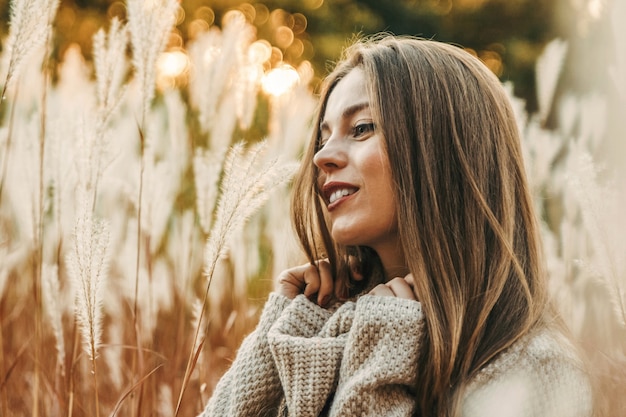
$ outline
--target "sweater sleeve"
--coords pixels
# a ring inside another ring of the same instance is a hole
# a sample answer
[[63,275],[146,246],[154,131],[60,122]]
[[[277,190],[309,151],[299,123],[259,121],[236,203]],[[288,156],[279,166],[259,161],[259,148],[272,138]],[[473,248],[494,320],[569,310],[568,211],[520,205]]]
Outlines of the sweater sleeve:
[[411,416],[414,410],[415,402],[412,390],[416,383],[418,353],[424,324],[424,319],[419,302],[397,298],[367,295],[360,298],[356,304],[352,326],[347,338],[341,367],[338,387],[329,416]]
[[289,416],[306,417],[316,417],[320,415],[341,416],[411,416],[414,406],[411,388],[415,383],[418,349],[423,319],[419,302],[391,297],[363,296],[356,302],[346,302],[334,314],[319,307],[300,295],[289,306],[268,332],[268,340],[284,391]]
[[262,312],[259,323],[256,328],[243,342],[231,367],[219,381],[205,409],[200,417],[228,416],[235,417],[276,415],[279,404],[282,397],[282,391],[276,368],[272,359],[267,340],[267,332],[272,325],[292,300],[272,292]]
[[271,328],[268,334],[269,343],[284,391],[286,404],[289,416],[308,417],[316,417],[321,413],[331,393],[335,388],[340,363],[355,304],[349,302],[340,307],[334,314],[316,305],[302,295],[296,298]]
[[463,403],[462,417],[549,417],[589,417],[593,414],[592,407],[591,385],[581,363],[569,349],[558,343],[554,337],[546,332],[533,337],[529,342],[515,347],[504,353],[485,369],[471,382]]

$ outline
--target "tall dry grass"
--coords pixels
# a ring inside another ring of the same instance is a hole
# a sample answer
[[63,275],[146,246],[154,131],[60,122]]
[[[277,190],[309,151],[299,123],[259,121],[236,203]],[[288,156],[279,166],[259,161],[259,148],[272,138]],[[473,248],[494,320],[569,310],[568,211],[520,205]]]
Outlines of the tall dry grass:
[[[231,14],[223,32],[215,29],[197,38],[189,47],[189,87],[158,86],[159,64],[170,32],[177,2],[129,2],[129,23],[114,20],[94,37],[94,63],[86,63],[76,48],[70,48],[53,74],[44,73],[49,63],[44,42],[38,42],[21,22],[34,22],[33,9],[52,18],[53,6],[15,3],[22,10],[11,27],[10,44],[18,43],[21,48],[8,48],[3,59],[7,100],[3,101],[0,140],[5,185],[0,201],[0,322],[0,415],[193,415],[199,412],[219,373],[254,320],[271,283],[272,270],[285,267],[297,253],[296,245],[282,249],[274,262],[268,253],[285,225],[276,226],[275,213],[283,213],[289,179],[306,132],[314,101],[306,86],[310,71],[302,67],[302,84],[281,97],[270,97],[259,92],[263,66],[251,28],[242,15]],[[301,110],[284,121],[275,113],[286,113],[295,103]],[[31,45],[11,40],[30,38]],[[42,21],[36,29],[45,30],[48,21]],[[221,74],[218,82],[205,74]]]
[[[626,219],[623,214],[626,201],[626,185],[623,163],[626,155],[609,155],[621,149],[626,134],[626,90],[624,84],[626,73],[626,46],[617,41],[626,35],[621,19],[626,16],[626,2],[617,0],[604,12],[612,18],[613,39],[608,42],[610,62],[596,62],[600,66],[607,66],[611,74],[610,89],[616,93],[613,98],[594,90],[584,94],[567,91],[555,97],[555,92],[569,44],[557,39],[548,45],[536,64],[539,105],[537,114],[527,115],[522,111],[523,104],[513,98],[524,140],[523,145],[537,209],[541,219],[551,294],[572,332],[584,351],[596,390],[597,409],[601,416],[626,416],[626,398],[623,391],[626,386]],[[543,128],[548,117],[554,118],[552,129]]]
[[[297,261],[300,255],[288,223],[288,181],[308,133],[315,102],[307,83],[313,75],[309,65],[299,68],[300,83],[279,96],[262,92],[261,82],[268,67],[264,53],[267,44],[255,40],[254,31],[241,14],[229,12],[223,30],[213,28],[185,45],[188,54],[163,49],[172,24],[173,1],[129,1],[129,23],[114,20],[94,37],[94,62],[86,62],[76,48],[70,48],[57,67],[51,67],[45,42],[33,34],[47,32],[57,2],[15,1],[7,45],[28,38],[16,48],[4,48],[2,75],[6,97],[1,104],[0,151],[2,182],[0,193],[0,415],[92,416],[97,415],[144,416],[192,416],[200,411],[244,336],[253,328],[276,273]],[[537,205],[543,219],[545,243],[552,293],[576,337],[583,342],[602,394],[599,401],[610,416],[623,415],[626,408],[619,391],[626,382],[624,319],[624,223],[610,216],[610,209],[618,213],[625,203],[608,180],[611,170],[598,171],[596,151],[606,136],[620,134],[606,128],[602,96],[553,98],[567,45],[557,42],[548,47],[538,66],[540,112],[529,116],[514,98]],[[175,56],[188,59],[184,75],[171,76],[160,59]],[[561,115],[557,130],[544,129],[543,120],[553,111]],[[624,75],[626,56],[617,53],[615,73]]]

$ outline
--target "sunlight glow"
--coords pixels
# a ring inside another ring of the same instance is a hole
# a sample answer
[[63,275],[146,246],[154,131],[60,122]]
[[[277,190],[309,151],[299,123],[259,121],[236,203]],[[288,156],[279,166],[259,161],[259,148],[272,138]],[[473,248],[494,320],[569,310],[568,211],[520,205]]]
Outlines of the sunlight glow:
[[603,6],[603,1],[601,0],[590,0],[587,5],[587,9],[590,16],[595,19],[599,19],[601,17]]
[[181,50],[174,50],[176,51],[165,52],[160,55],[157,61],[158,79],[157,81],[160,87],[176,86],[176,80],[185,74],[188,70],[190,62],[186,53]]
[[281,96],[288,92],[299,83],[300,79],[298,72],[294,68],[289,65],[284,64],[268,72],[263,78],[261,82],[263,91],[266,93],[275,97]]
[[269,60],[271,56],[272,52],[272,48],[271,44],[267,41],[263,40],[253,42],[248,49],[248,58],[252,63],[261,64]]

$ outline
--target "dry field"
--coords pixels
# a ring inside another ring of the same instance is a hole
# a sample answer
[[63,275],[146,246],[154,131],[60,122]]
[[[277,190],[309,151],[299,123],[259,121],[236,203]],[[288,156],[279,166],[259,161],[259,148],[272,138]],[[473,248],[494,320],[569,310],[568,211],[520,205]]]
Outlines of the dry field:
[[[227,16],[223,31],[213,28],[178,50],[166,48],[177,0],[128,0],[128,24],[113,21],[93,38],[94,62],[86,62],[78,50],[70,48],[58,63],[50,59],[57,2],[52,0],[13,0],[10,32],[2,42],[0,125],[0,416],[194,416],[202,409],[214,385],[231,361],[242,338],[252,329],[277,272],[302,260],[288,221],[289,182],[308,134],[316,99],[308,86],[313,74],[306,62],[299,69],[269,64],[273,46],[257,39],[243,15],[234,11]],[[552,295],[586,354],[598,389],[598,403],[608,416],[626,415],[626,281],[624,192],[611,167],[599,170],[598,156],[607,137],[626,136],[624,131],[607,122],[608,102],[599,95],[553,97],[567,45],[556,40],[547,47],[537,66],[540,111],[528,116],[522,103],[512,97],[523,134],[528,168],[542,222]],[[614,72],[622,115],[626,107],[626,52],[615,50]],[[557,114],[557,128],[547,130],[543,122],[549,113]]]

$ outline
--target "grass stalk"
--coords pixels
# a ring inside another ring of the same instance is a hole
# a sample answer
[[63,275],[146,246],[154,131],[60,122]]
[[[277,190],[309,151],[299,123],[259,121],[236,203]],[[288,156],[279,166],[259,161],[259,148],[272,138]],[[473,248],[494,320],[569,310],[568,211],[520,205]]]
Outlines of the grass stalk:
[[[3,377],[5,374],[5,366],[4,347],[3,326],[4,320],[4,316],[2,312],[2,303],[0,303],[0,372]],[[4,384],[1,384],[0,389],[0,394],[2,405],[2,415],[8,415],[8,400],[6,390]]]
[[114,417],[117,413],[122,404],[128,396],[132,394],[137,387],[142,386],[146,379],[148,378],[164,365],[161,364],[156,367],[147,374],[141,378],[126,391],[118,401],[111,414],[110,413],[110,417]]
[[[198,324],[194,330],[194,335],[191,350],[187,362],[174,416],[178,416],[183,397],[190,379],[192,371],[194,368],[204,343],[202,342],[198,343],[198,339],[200,332],[200,328],[203,322],[204,314],[207,304],[208,297],[211,284],[219,256],[220,251],[218,249],[215,253],[213,258],[209,260],[208,266],[205,272],[208,281],[203,299],[202,306],[198,320]],[[226,239],[225,233],[223,233],[218,236],[218,242],[217,247],[220,248],[224,246]],[[234,211],[228,214],[233,217]]]
[[267,146],[267,142],[260,142],[247,151],[242,143],[233,146],[225,160],[223,169],[224,173],[221,182],[222,193],[216,208],[215,219],[206,245],[205,266],[204,274],[208,280],[202,303],[202,307],[194,333],[191,351],[189,355],[183,381],[176,408],[175,415],[180,411],[183,396],[202,348],[203,342],[198,343],[203,318],[213,277],[220,255],[224,254],[228,247],[227,242],[235,231],[243,227],[252,214],[266,201],[272,188],[290,179],[294,171],[294,166],[279,164],[277,159],[271,160],[259,167],[261,157]]
[[49,62],[50,40],[51,31],[48,31],[45,44],[44,60],[42,67],[43,84],[41,102],[40,135],[39,141],[38,196],[37,218],[35,224],[36,230],[35,235],[35,257],[34,280],[33,287],[35,303],[35,366],[33,390],[33,404],[32,417],[39,417],[39,400],[41,371],[41,350],[43,337],[42,332],[42,299],[41,288],[43,257],[43,240],[44,190],[45,186],[44,181],[44,169],[45,147],[47,112],[47,96],[50,74]]
[[198,323],[194,331],[194,335],[192,343],[192,348],[189,355],[176,407],[174,417],[178,416],[183,397],[187,387],[192,371],[194,368],[204,343],[202,340],[199,344],[198,339],[200,332],[200,327],[202,324],[208,297],[210,286],[217,261],[211,265],[208,275],[209,278],[206,290],[203,299],[201,311],[198,319]]
[[76,321],[74,321],[73,330],[74,337],[74,341],[72,345],[71,359],[68,377],[69,382],[68,393],[68,404],[67,417],[73,417],[74,391],[74,377],[75,365],[77,362],[77,355],[79,343],[79,332]]
[[[0,203],[2,202],[2,198],[4,186],[5,179],[7,174],[7,170],[9,158],[9,154],[11,146],[11,142],[14,124],[16,102],[18,95],[19,84],[17,82],[12,103],[10,107],[9,122],[8,126],[7,139],[5,145],[5,150],[3,154],[2,169],[0,180]],[[6,83],[5,85],[0,100],[5,101],[4,97],[6,92]]]
[[100,416],[99,410],[100,410],[99,400],[98,387],[98,377],[96,355],[95,346],[96,345],[92,344],[91,351],[92,361],[92,365],[94,388],[94,397],[95,401],[96,417]]
[[[139,277],[141,253],[141,239],[142,233],[141,229],[142,219],[142,211],[143,189],[145,165],[145,138],[143,129],[145,122],[145,111],[142,115],[141,125],[138,126],[138,130],[140,142],[140,161],[139,184],[137,210],[137,239],[136,254],[135,285],[133,315],[133,325],[134,325],[137,348],[135,357],[138,361],[140,374],[143,370],[143,364],[141,340],[138,318],[138,297]],[[136,415],[140,415],[143,390],[142,384],[139,394]],[[134,371],[132,375],[138,375]],[[137,364],[134,359],[133,364]],[[135,370],[134,365],[132,370]]]
[[[133,358],[133,376],[141,374],[145,368],[144,363],[143,350],[141,346],[141,330],[135,315],[135,325],[136,347],[136,353]],[[138,382],[135,386],[139,388],[139,392],[137,396],[133,393],[132,398],[136,398],[136,406],[132,407],[135,413],[134,415],[141,416],[142,403],[143,397],[143,384],[139,385]]]
[[137,328],[138,300],[139,273],[140,267],[141,245],[141,232],[142,210],[143,182],[145,167],[144,152],[145,145],[143,131],[143,120],[142,125],[138,127],[140,142],[140,161],[139,184],[137,210],[137,236],[136,257],[135,280],[134,302],[133,309],[133,313],[135,328]]

